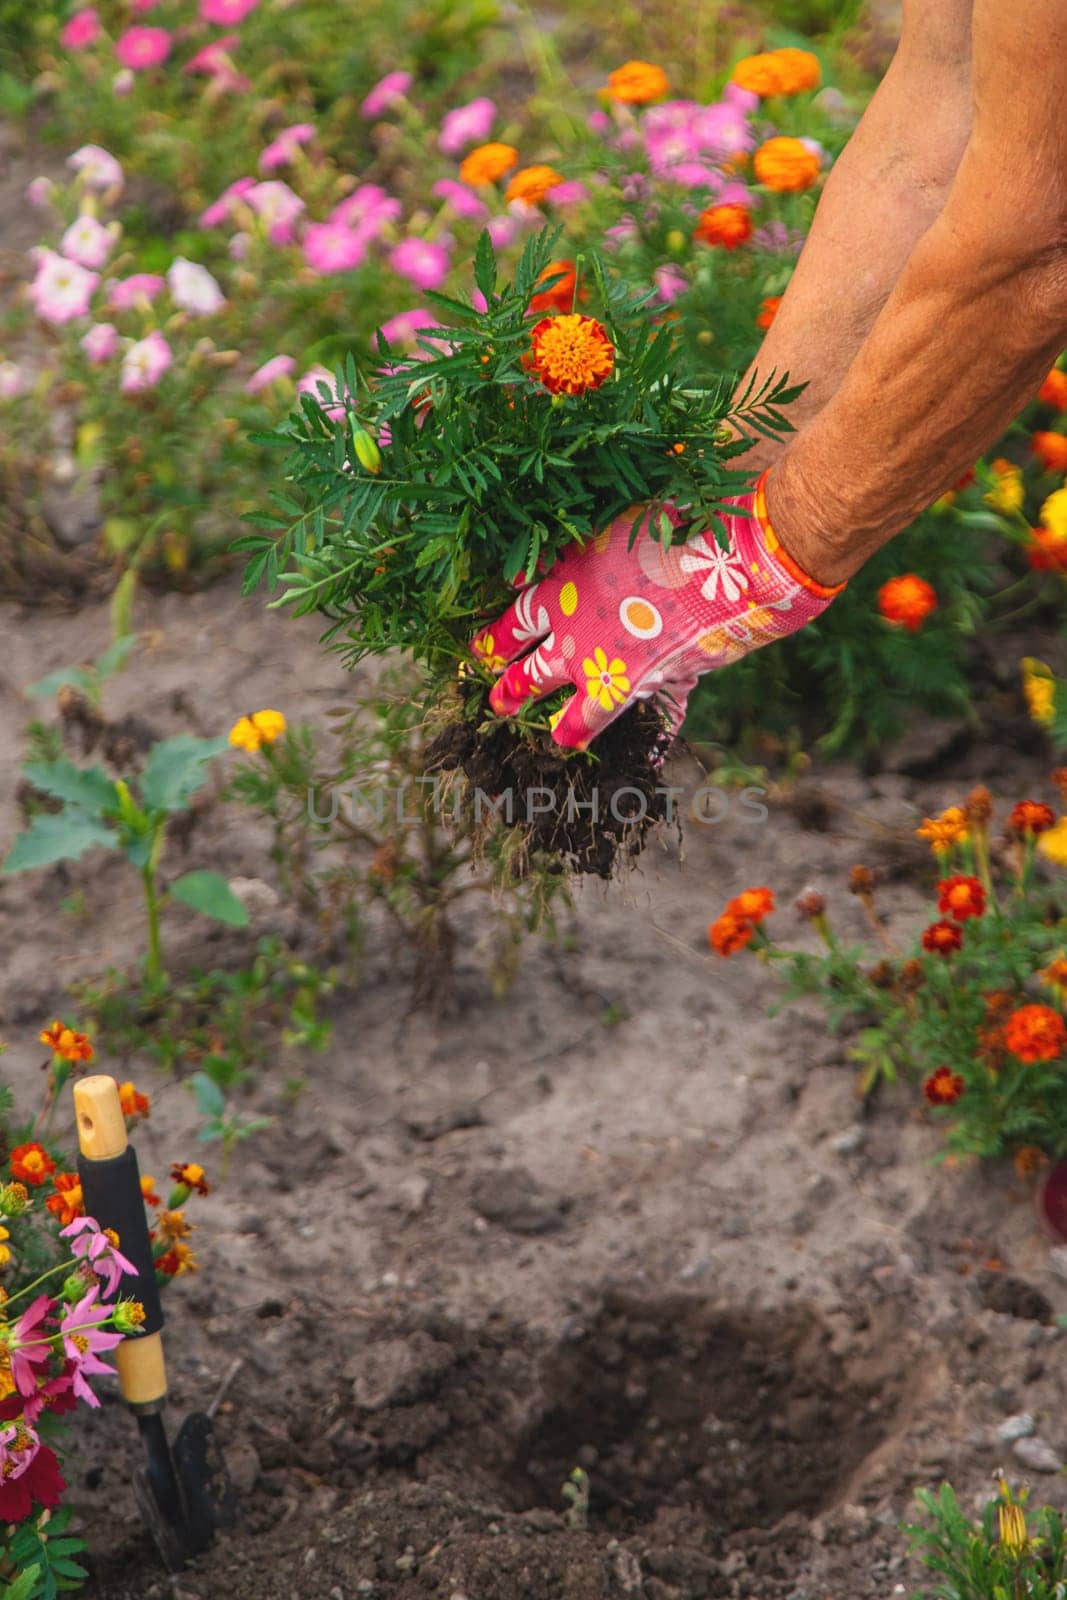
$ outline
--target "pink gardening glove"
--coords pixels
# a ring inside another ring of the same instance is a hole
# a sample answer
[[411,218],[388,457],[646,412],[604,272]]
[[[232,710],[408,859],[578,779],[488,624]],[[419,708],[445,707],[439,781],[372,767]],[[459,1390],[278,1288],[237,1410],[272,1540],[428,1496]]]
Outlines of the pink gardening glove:
[[686,543],[666,548],[643,527],[628,549],[635,512],[620,517],[582,549],[570,548],[545,577],[527,586],[505,613],[476,636],[471,649],[491,670],[504,670],[490,692],[490,706],[500,714],[510,714],[526,703],[573,683],[577,689],[553,721],[553,738],[561,747],[582,750],[636,699],[662,698],[675,732],[684,718],[686,701],[698,677],[797,630],[818,617],[843,586],[827,588],[806,577],[780,545],[767,519],[762,478],[754,491],[732,502],[755,515],[723,515],[731,546],[724,552],[711,532],[693,535]]

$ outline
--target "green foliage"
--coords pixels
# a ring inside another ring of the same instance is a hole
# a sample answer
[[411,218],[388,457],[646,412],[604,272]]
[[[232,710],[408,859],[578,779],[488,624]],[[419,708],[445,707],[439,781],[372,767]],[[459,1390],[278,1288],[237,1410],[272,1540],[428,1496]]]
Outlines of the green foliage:
[[184,875],[171,883],[169,891],[170,897],[220,922],[233,927],[246,927],[249,921],[248,912],[221,875],[213,872],[198,870]]
[[1043,1506],[1032,1517],[1032,1526],[1026,1527],[1027,1490],[1015,1496],[1004,1481],[998,1498],[988,1501],[978,1522],[964,1516],[952,1487],[945,1483],[936,1496],[923,1489],[916,1496],[929,1521],[903,1528],[911,1540],[911,1551],[934,1577],[935,1585],[914,1593],[911,1600],[1062,1600],[1067,1582],[1067,1533],[1061,1513]]
[[104,685],[109,677],[120,671],[137,644],[136,636],[127,635],[118,639],[92,664],[62,668],[27,686],[24,692],[33,698],[52,699],[64,688],[74,688],[84,695],[91,704],[99,708]]
[[74,1557],[86,1549],[85,1540],[66,1533],[71,1513],[67,1506],[51,1514],[46,1513],[18,1525],[6,1544],[0,1541],[0,1563],[7,1561],[18,1575],[11,1584],[0,1590],[0,1600],[54,1600],[57,1595],[79,1589],[88,1575],[86,1570]]

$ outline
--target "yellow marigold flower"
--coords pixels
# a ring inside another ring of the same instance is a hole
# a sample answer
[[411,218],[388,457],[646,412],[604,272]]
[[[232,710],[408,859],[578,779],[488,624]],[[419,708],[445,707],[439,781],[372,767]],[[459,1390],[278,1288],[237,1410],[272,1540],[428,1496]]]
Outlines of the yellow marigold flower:
[[1062,817],[1050,829],[1038,836],[1037,843],[1037,850],[1056,866],[1067,867],[1067,817]]
[[592,656],[583,660],[582,669],[586,677],[586,689],[590,698],[596,699],[602,709],[608,711],[622,703],[630,692],[631,685],[626,664],[621,658],[615,657],[609,660],[603,648],[597,645]]
[[520,201],[533,206],[541,204],[553,189],[565,182],[562,174],[550,166],[541,164],[527,167],[515,173],[509,182],[505,191],[506,202]]
[[1023,691],[1031,718],[1040,724],[1049,725],[1053,720],[1055,709],[1056,682],[1049,666],[1035,658],[1028,658],[1022,660],[1022,671]]
[[[985,504],[1007,516],[1020,511],[1025,500],[1025,491],[1021,469],[1002,457],[991,462],[991,469],[999,482],[984,495]],[[1064,513],[1067,517],[1067,496],[1065,496]],[[1052,496],[1047,504],[1057,497]]]
[[593,318],[575,313],[543,318],[531,331],[531,349],[525,363],[551,394],[578,395],[600,386],[612,374],[616,351],[602,324]]
[[668,92],[669,84],[666,75],[660,67],[640,60],[631,60],[609,74],[608,91],[612,98],[626,104],[644,104],[661,98]]
[[927,818],[916,831],[916,836],[928,842],[936,855],[947,853],[954,845],[966,843],[970,835],[966,813],[963,807],[953,806],[948,808],[936,818]]
[[491,631],[478,637],[472,645],[472,650],[486,668],[491,671],[501,671],[506,664],[504,656],[497,650],[494,636]]
[[472,186],[480,186],[494,183],[518,163],[518,151],[513,146],[498,142],[491,142],[476,147],[465,157],[459,168],[460,181]]
[[1040,520],[1044,527],[1050,531],[1058,543],[1067,539],[1067,488],[1061,488],[1048,497],[1041,509]]
[[9,1246],[6,1242],[10,1237],[10,1231],[0,1224],[0,1267],[4,1266],[11,1260],[11,1250]]
[[1028,1544],[1028,1536],[1025,1516],[1021,1507],[1015,1503],[998,1507],[999,1535],[1000,1543],[1013,1554],[1019,1554]]
[[818,154],[806,146],[801,139],[779,136],[766,141],[754,154],[754,169],[757,180],[772,191],[785,193],[806,191],[816,183],[821,171],[821,162]]
[[229,740],[231,745],[251,753],[257,752],[265,745],[272,745],[286,730],[286,719],[280,711],[267,709],[240,718],[230,731]]
[[773,52],[780,72],[785,76],[787,86],[783,92],[791,94],[818,88],[821,82],[821,67],[818,59],[813,52],[796,47],[784,47]]

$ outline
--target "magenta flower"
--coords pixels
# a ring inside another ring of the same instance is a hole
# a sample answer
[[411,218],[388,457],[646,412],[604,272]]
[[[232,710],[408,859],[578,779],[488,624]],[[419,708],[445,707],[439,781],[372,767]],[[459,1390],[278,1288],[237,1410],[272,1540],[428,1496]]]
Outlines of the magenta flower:
[[403,240],[391,252],[388,259],[391,268],[421,290],[436,290],[443,284],[447,276],[450,263],[449,252],[441,243],[411,237]]
[[170,54],[172,43],[171,35],[163,28],[140,25],[134,25],[127,28],[116,41],[115,54],[121,65],[134,71],[146,70],[162,64]]
[[[154,387],[172,363],[173,355],[167,340],[159,330],[153,330],[145,338],[130,345],[123,356],[120,389],[122,393],[139,393]],[[113,1249],[110,1254],[91,1257],[94,1270],[106,1279],[107,1292],[113,1295],[123,1272],[135,1269]]]
[[95,43],[101,32],[98,11],[93,5],[77,11],[62,28],[59,36],[61,45],[68,50],[82,50]]
[[86,268],[97,269],[103,265],[111,251],[114,242],[111,232],[93,216],[82,214],[65,231],[60,241],[60,251],[67,259],[75,261]]
[[41,1447],[41,1442],[33,1427],[13,1422],[0,1424],[0,1486],[15,1482],[25,1474],[31,1466]]
[[688,281],[684,273],[677,265],[665,264],[655,269],[654,280],[657,296],[660,301],[668,305],[672,304],[688,289]]
[[760,104],[760,97],[753,91],[745,89],[731,81],[725,88],[723,98],[738,108],[743,114],[747,115],[757,110]]
[[614,131],[615,124],[610,116],[605,111],[597,109],[591,112],[587,118],[587,126],[590,131],[602,137]]
[[468,146],[483,143],[488,137],[498,110],[493,101],[485,97],[480,97],[445,114],[443,118],[438,143],[440,150],[447,155],[455,156],[463,152]]
[[66,1357],[72,1364],[70,1371],[74,1393],[93,1408],[100,1403],[87,1381],[87,1375],[112,1374],[113,1368],[98,1359],[101,1353],[112,1350],[122,1342],[123,1334],[103,1328],[99,1325],[110,1317],[109,1308],[98,1305],[99,1285],[94,1285],[78,1303],[68,1308],[61,1321],[59,1329]]
[[438,327],[439,323],[433,313],[423,308],[416,308],[395,314],[381,325],[377,332],[392,346],[413,346],[418,335],[425,330]]
[[268,237],[274,244],[283,245],[292,243],[295,238],[295,220],[305,209],[305,202],[282,180],[268,180],[256,184],[246,190],[243,198],[265,225]]
[[33,1396],[37,1386],[37,1369],[48,1362],[51,1349],[48,1336],[43,1329],[44,1322],[53,1309],[53,1302],[48,1295],[42,1294],[35,1299],[14,1324],[6,1329],[6,1338],[12,1380],[21,1396]]
[[280,380],[289,377],[295,371],[296,363],[292,357],[285,355],[277,355],[263,364],[250,376],[245,385],[246,392],[256,394]]
[[256,180],[251,177],[243,177],[236,180],[227,187],[215,202],[202,213],[199,219],[201,227],[212,228],[220,225],[232,215],[234,203],[242,198],[256,187]]
[[348,228],[336,221],[317,224],[309,224],[305,230],[302,245],[305,262],[316,272],[325,275],[353,270],[364,263],[367,252],[367,243],[361,232]]
[[510,214],[491,217],[486,226],[492,243],[497,252],[511,245],[517,237],[519,230],[519,226],[517,218]]
[[394,71],[382,78],[371,90],[360,106],[361,114],[368,120],[375,119],[387,110],[404,99],[413,82],[413,75],[406,71]]
[[258,4],[260,0],[201,0],[199,13],[202,21],[221,26],[233,26],[239,24]]
[[571,206],[585,203],[590,197],[589,191],[583,182],[576,179],[571,179],[557,185],[549,191],[547,198],[556,208]]
[[259,170],[263,173],[268,173],[280,167],[288,165],[293,161],[299,148],[313,139],[316,133],[315,125],[308,123],[301,123],[285,129],[264,149],[259,158]]
[[[297,382],[297,393],[308,394],[331,420],[339,420],[345,416],[344,400],[348,395],[347,387],[339,396],[336,386],[335,376],[325,366],[317,365],[305,372]],[[324,399],[319,390],[324,385],[333,404]]]
[[77,173],[86,188],[102,191],[123,187],[123,171],[118,161],[99,145],[88,144],[79,148],[68,158],[67,165]]
[[38,253],[37,273],[29,288],[29,295],[40,318],[55,325],[62,325],[78,317],[88,314],[91,298],[99,280],[99,275],[46,248]]
[[91,365],[101,365],[110,360],[118,348],[119,338],[117,330],[112,323],[102,322],[92,325],[79,341]]
[[228,52],[238,43],[238,34],[228,34],[209,42],[194,54],[182,67],[182,72],[186,74],[224,77],[233,73],[234,69]]
[[475,192],[466,185],[453,179],[441,179],[433,185],[433,194],[446,202],[457,216],[469,220],[481,220],[488,216],[488,209]]
[[377,184],[361,184],[355,191],[340,202],[330,214],[328,221],[356,227],[368,240],[380,236],[387,225],[400,217],[402,209],[400,202]]
[[116,311],[126,310],[139,305],[153,302],[165,287],[165,279],[160,275],[139,273],[120,280],[112,280],[107,284],[109,309]]

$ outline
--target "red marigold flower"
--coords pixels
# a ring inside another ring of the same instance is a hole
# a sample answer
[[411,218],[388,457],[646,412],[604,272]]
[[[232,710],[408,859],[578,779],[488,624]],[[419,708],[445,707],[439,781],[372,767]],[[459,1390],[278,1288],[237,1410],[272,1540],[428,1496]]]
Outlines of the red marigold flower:
[[128,1081],[119,1087],[120,1104],[124,1117],[128,1119],[141,1118],[147,1118],[150,1113],[150,1101],[148,1096],[136,1090],[132,1081]]
[[[541,313],[549,312],[570,313],[573,309],[577,277],[575,261],[569,259],[551,263],[539,275],[538,283],[558,277],[559,281],[545,289],[534,293],[529,302],[529,311]],[[586,298],[585,290],[580,290],[579,297],[582,301]]]
[[763,299],[760,311],[756,319],[756,324],[759,329],[767,330],[772,326],[776,317],[782,301],[783,296],[771,296]]
[[209,1192],[209,1187],[203,1167],[196,1163],[174,1163],[171,1169],[172,1180],[177,1184],[206,1197]]
[[56,1456],[48,1446],[41,1444],[37,1450],[29,1466],[17,1478],[8,1478],[0,1474],[0,1524],[20,1523],[29,1516],[35,1505],[52,1509],[59,1505],[67,1485],[61,1474]]
[[52,1179],[55,1192],[45,1200],[46,1208],[57,1217],[61,1226],[66,1226],[84,1214],[84,1198],[79,1176],[74,1172],[57,1172]]
[[755,935],[755,926],[752,922],[738,918],[727,911],[708,927],[708,936],[710,945],[720,957],[726,958],[750,944]]
[[36,1142],[29,1142],[21,1145],[12,1150],[10,1157],[11,1172],[14,1178],[31,1186],[40,1186],[56,1169],[56,1164],[42,1145]]
[[613,373],[615,349],[603,325],[594,318],[575,313],[543,318],[531,331],[531,350],[526,363],[550,393],[578,395],[599,387]]
[[964,1091],[964,1078],[947,1066],[941,1066],[925,1080],[923,1088],[926,1099],[933,1105],[950,1105],[959,1100]]
[[155,1189],[155,1179],[148,1175],[141,1175],[140,1180],[140,1187],[142,1198],[145,1204],[154,1207],[162,1204],[161,1198]]
[[758,924],[775,909],[775,898],[772,890],[766,887],[748,888],[729,901],[726,907],[726,914],[741,920]]
[[1025,547],[1028,562],[1032,570],[1067,572],[1067,539],[1042,526],[1030,529],[1030,543]]
[[694,233],[694,239],[710,246],[734,250],[741,247],[752,237],[753,223],[748,207],[734,204],[712,205],[704,211],[699,218]]
[[1032,451],[1046,471],[1060,473],[1067,471],[1067,436],[1054,432],[1034,432],[1031,441]]
[[886,621],[893,625],[902,626],[911,631],[917,631],[928,615],[937,608],[937,598],[934,589],[928,582],[915,574],[907,574],[889,580],[879,588],[877,600],[879,612]]
[[92,1061],[94,1053],[91,1042],[86,1034],[71,1029],[57,1019],[51,1027],[42,1031],[39,1036],[41,1042],[49,1046],[54,1054],[71,1063]]
[[1020,1060],[1028,1063],[1053,1060],[1061,1054],[1067,1042],[1067,1028],[1059,1013],[1042,1004],[1026,1004],[1011,1014],[1004,1026],[1003,1037],[1006,1048]]
[[1008,821],[1008,827],[1010,831],[1023,836],[1034,836],[1044,832],[1053,827],[1055,823],[1055,815],[1051,807],[1044,803],[1025,800],[1017,803],[1013,808]]
[[1038,400],[1058,410],[1067,410],[1067,373],[1057,368],[1053,368],[1042,384],[1037,396]]
[[156,1259],[155,1266],[157,1272],[169,1277],[179,1276],[189,1272],[195,1272],[199,1270],[197,1259],[191,1248],[179,1239],[172,1244],[170,1249]]
[[956,875],[938,883],[939,898],[938,907],[943,914],[963,923],[967,918],[981,916],[986,910],[986,891],[980,880],[972,876]]
[[962,934],[959,926],[954,922],[941,920],[929,926],[923,933],[921,940],[923,949],[946,957],[962,947]]

